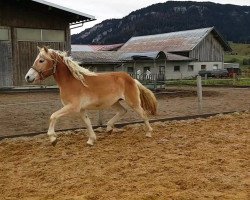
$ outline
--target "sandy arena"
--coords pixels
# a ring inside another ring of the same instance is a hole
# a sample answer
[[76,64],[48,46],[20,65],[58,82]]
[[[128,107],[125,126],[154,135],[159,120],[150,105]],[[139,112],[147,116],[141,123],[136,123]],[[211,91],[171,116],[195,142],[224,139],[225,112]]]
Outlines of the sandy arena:
[[148,199],[152,200],[159,199],[163,200],[174,199],[190,199],[245,200],[249,199],[249,152],[250,120],[250,113],[235,113],[231,115],[220,115],[206,119],[153,123],[154,133],[152,138],[146,138],[141,124],[126,126],[122,132],[109,134],[105,133],[98,133],[98,140],[95,146],[91,147],[86,145],[87,138],[84,130],[63,132],[59,134],[59,141],[56,147],[51,146],[46,136],[42,135],[34,137],[25,138],[7,139],[0,141],[0,199],[16,200],[25,199],[33,200],[50,199],[62,200],[66,199],[97,200],[115,200]]
[[[18,93],[0,94],[0,136],[7,135],[15,135],[24,134],[32,132],[46,132],[48,127],[49,118],[51,114],[62,107],[58,93],[52,92],[37,92],[35,93]],[[250,88],[209,88],[203,87],[203,113],[217,113],[229,111],[235,111],[250,110]],[[192,115],[198,115],[196,88],[194,87],[176,87],[178,88],[167,87],[166,91],[167,93],[163,95],[157,95],[158,105],[158,112],[157,116],[149,117],[152,119]],[[59,120],[56,129],[64,129],[85,127],[79,116],[75,115],[76,116],[63,117]],[[120,122],[128,122],[142,120],[128,107],[128,112]],[[103,110],[103,125],[116,114],[111,110]],[[89,114],[92,124],[96,125],[98,121],[97,111],[90,111]]]

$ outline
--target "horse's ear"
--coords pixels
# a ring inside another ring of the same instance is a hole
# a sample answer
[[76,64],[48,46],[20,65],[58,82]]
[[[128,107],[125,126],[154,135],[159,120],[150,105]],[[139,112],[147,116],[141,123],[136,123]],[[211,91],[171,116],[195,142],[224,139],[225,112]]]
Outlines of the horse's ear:
[[44,46],[43,48],[46,53],[48,53],[48,47]]
[[39,51],[40,52],[42,48],[38,46],[37,47],[37,48]]

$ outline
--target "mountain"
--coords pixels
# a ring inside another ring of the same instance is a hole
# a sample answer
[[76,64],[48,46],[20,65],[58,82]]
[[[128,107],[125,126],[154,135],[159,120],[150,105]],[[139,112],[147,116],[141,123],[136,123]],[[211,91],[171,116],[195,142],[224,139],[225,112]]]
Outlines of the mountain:
[[168,2],[155,4],[135,11],[131,13],[127,16],[121,19],[114,19],[106,20],[78,34],[72,35],[71,39],[73,44],[107,44],[124,43],[132,37],[135,36],[156,34],[179,31],[193,29],[208,27],[215,27],[216,29],[226,40],[235,42],[250,43],[250,6],[240,6],[227,4],[225,5],[209,2],[175,1],[166,1]]

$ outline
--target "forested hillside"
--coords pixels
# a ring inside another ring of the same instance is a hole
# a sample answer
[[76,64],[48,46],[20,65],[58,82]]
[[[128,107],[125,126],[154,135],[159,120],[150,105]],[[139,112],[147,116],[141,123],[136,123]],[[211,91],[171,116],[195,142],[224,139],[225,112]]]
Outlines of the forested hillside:
[[106,20],[99,24],[78,34],[72,35],[72,44],[105,44],[124,43],[133,36],[156,34],[192,29],[214,26],[223,36],[226,40],[235,42],[250,43],[250,6],[225,5],[208,2],[183,2],[167,1],[169,2],[156,4],[134,11],[127,16],[121,19],[114,19]]

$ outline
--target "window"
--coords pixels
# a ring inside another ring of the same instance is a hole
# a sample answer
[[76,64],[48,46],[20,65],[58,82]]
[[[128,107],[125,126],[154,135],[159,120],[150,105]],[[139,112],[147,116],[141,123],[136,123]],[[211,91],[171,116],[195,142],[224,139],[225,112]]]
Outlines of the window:
[[179,72],[180,70],[180,66],[174,66],[174,72]]
[[5,28],[0,28],[0,41],[3,40],[1,41],[9,40],[9,30]]
[[49,30],[37,29],[21,28],[17,28],[17,40],[20,41],[35,41],[52,42],[64,42],[65,40],[65,32],[62,30]]
[[218,64],[214,64],[213,66],[213,70],[217,70],[218,68]]
[[33,29],[21,28],[17,28],[17,40],[22,41],[41,41],[41,30],[39,29]]
[[201,65],[201,70],[206,70],[206,65]]
[[194,71],[194,65],[188,65],[188,71]]
[[66,40],[63,38],[65,38],[64,31],[60,30],[42,30],[42,41],[55,42],[62,42]]

